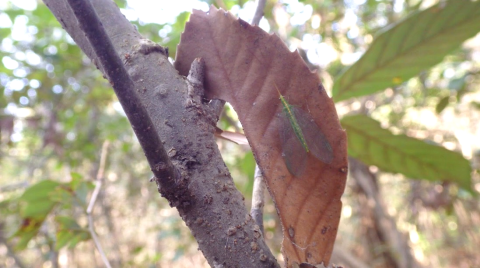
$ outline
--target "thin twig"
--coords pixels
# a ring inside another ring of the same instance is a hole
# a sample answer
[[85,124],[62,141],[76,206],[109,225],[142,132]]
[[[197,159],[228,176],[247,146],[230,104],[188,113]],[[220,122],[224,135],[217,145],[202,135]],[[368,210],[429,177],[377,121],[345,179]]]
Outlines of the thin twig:
[[95,232],[93,218],[92,214],[94,206],[98,196],[103,183],[105,166],[107,156],[107,152],[109,144],[109,142],[105,141],[102,147],[100,162],[99,169],[97,173],[95,184],[96,184],[86,212],[87,214],[89,229],[91,235],[97,249],[106,267],[111,268],[109,261],[105,254],[98,238]]
[[256,223],[259,227],[263,235],[264,233],[263,218],[264,198],[265,186],[261,172],[258,166],[256,164],[254,179],[253,191],[252,196],[252,206],[250,214]]
[[260,21],[264,14],[264,9],[266,4],[266,0],[258,0],[258,2],[256,10],[251,24],[254,25],[259,25]]
[[[263,217],[264,198],[265,186],[261,172],[257,163],[255,170],[253,191],[252,194],[252,206],[250,214],[256,223],[260,228],[262,234],[264,234]],[[257,7],[251,25],[258,25],[260,21],[263,16],[266,2],[265,0],[257,0]]]
[[220,118],[223,111],[223,109],[225,105],[225,101],[223,100],[218,99],[214,99],[208,104],[211,106],[214,111],[217,118]]

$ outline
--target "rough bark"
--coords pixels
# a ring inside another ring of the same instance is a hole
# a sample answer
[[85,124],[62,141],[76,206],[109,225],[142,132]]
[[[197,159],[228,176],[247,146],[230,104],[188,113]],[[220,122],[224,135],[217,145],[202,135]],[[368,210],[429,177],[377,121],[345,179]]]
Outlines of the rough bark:
[[[229,172],[222,159],[214,139],[214,127],[216,120],[214,113],[198,96],[197,85],[201,87],[202,80],[191,83],[177,73],[166,57],[166,50],[141,36],[120,12],[117,6],[111,0],[94,0],[92,4],[99,19],[133,84],[134,92],[140,101],[139,105],[145,109],[156,133],[175,168],[173,177],[157,177],[156,181],[161,194],[168,199],[170,205],[177,208],[182,218],[191,230],[197,241],[200,249],[212,267],[278,267],[275,259],[266,245],[260,230],[248,213],[242,196],[235,187]],[[98,55],[92,44],[102,45],[87,38],[83,29],[84,25],[79,24],[67,0],[44,0],[47,5],[68,33],[112,83],[114,74]],[[148,159],[154,174],[160,169],[157,162]],[[137,136],[150,129],[134,129]],[[150,141],[139,138],[143,148],[145,143]],[[202,76],[192,74],[194,79]],[[152,157],[146,152],[147,158]],[[121,102],[123,96],[118,96]],[[132,118],[128,116],[133,126]],[[114,89],[119,85],[113,84]]]

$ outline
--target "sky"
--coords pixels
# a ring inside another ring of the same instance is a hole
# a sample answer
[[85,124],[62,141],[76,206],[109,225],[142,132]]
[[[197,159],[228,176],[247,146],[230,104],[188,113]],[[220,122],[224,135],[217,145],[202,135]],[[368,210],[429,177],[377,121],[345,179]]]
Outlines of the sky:
[[135,20],[139,18],[144,22],[149,23],[157,23],[161,24],[170,23],[174,23],[176,18],[180,13],[194,9],[200,9],[198,10],[208,11],[209,7],[207,3],[196,0],[178,0],[174,1],[166,0],[158,0],[154,1],[148,0],[130,0],[128,2],[127,9],[123,11],[123,12],[129,20]]

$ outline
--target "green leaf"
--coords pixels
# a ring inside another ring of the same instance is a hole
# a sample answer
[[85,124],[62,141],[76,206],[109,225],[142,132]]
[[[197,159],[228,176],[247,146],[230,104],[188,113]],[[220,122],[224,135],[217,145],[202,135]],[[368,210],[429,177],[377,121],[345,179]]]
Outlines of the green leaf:
[[15,249],[17,250],[21,250],[26,249],[30,240],[37,234],[39,229],[40,229],[40,225],[39,227],[32,230],[24,231],[20,231],[20,230],[15,233],[14,237],[18,237],[19,239],[15,245]]
[[44,199],[46,200],[41,200],[34,202],[29,202],[25,204],[22,208],[20,212],[21,217],[23,218],[44,219],[50,212],[53,208],[55,205],[57,203],[48,199]]
[[60,229],[79,229],[81,228],[78,224],[75,219],[69,217],[63,216],[59,216],[55,218],[55,220],[59,226]]
[[446,96],[446,97],[441,98],[437,105],[436,106],[436,113],[439,114],[448,106],[449,102],[450,96]]
[[22,222],[17,231],[11,236],[14,237],[19,238],[15,247],[19,250],[25,249],[27,246],[29,241],[35,236],[48,215],[57,203],[49,197],[50,195],[55,192],[60,183],[50,180],[43,180],[38,183],[33,185],[26,189],[24,193],[17,199],[21,202],[20,215],[22,218]]
[[[238,168],[241,173],[248,179],[243,181],[243,184],[238,183],[236,184],[237,188],[241,190],[241,191],[245,196],[250,197],[253,190],[255,169],[256,163],[252,152],[250,151],[246,153],[243,156],[236,159],[235,162],[234,166]],[[230,168],[229,166],[229,170],[234,170]]]
[[23,219],[21,224],[17,230],[10,238],[10,239],[15,238],[19,238],[16,242],[15,249],[20,250],[22,250],[26,248],[30,240],[37,234],[45,219],[46,218],[40,219],[24,218],[26,219]]
[[60,231],[59,230],[56,234],[56,240],[55,249],[58,250],[66,246],[74,236],[74,234],[68,231],[64,230]]
[[75,194],[78,200],[82,206],[86,206],[87,204],[87,196],[90,190],[93,188],[93,184],[90,182],[82,181],[78,186],[75,191]]
[[136,255],[141,252],[144,248],[143,246],[138,246],[134,247],[133,249],[131,249],[130,253],[134,255]]
[[20,201],[33,202],[40,200],[44,200],[49,198],[49,194],[53,191],[54,191],[56,187],[60,185],[60,183],[50,180],[43,180],[38,183],[31,186],[25,190],[25,191],[19,199]]
[[420,12],[415,12],[404,20],[385,29],[373,42],[364,55],[341,75],[335,81],[332,91],[333,99],[339,101],[354,97],[366,95],[397,85],[416,75],[421,71],[429,68],[440,62],[444,56],[459,46],[467,39],[474,36],[480,29],[480,1],[473,2],[468,0],[452,0],[440,3]]
[[180,37],[182,32],[183,32],[185,25],[188,20],[190,16],[190,12],[182,12],[177,16],[176,21],[174,24],[170,25],[172,30],[171,31],[168,35],[168,38],[164,39],[160,44],[161,45],[169,48],[169,53],[170,57],[175,58],[177,47],[180,41]]
[[65,185],[61,185],[54,190],[50,195],[50,199],[58,203],[62,204],[65,208],[69,208],[75,201],[75,197],[73,189],[67,184],[63,184]]
[[94,186],[91,182],[85,181],[81,175],[71,172],[72,178],[71,182],[61,185],[54,190],[50,195],[50,199],[57,202],[61,204],[67,209],[73,205],[78,205],[86,208],[86,198],[90,189],[93,189]]
[[77,173],[71,172],[72,177],[72,181],[70,182],[70,186],[74,193],[72,193],[75,197],[76,198],[76,202],[79,202],[81,206],[86,206],[86,199],[89,192],[89,190],[93,189],[94,187],[93,183],[84,179],[83,176]]
[[89,240],[90,238],[90,234],[87,228],[83,228],[77,223],[75,219],[69,217],[63,216],[59,216],[54,219],[58,225],[58,229],[56,234],[57,240],[55,248],[58,250],[68,245],[70,249],[71,248],[75,247],[79,242]]
[[81,181],[83,180],[83,176],[80,174],[76,172],[71,172],[70,174],[72,178],[72,186],[75,186],[76,183]]
[[235,165],[239,167],[239,168],[242,172],[244,174],[249,178],[253,178],[254,176],[256,163],[252,153],[253,152],[249,151],[241,158],[237,160]]
[[468,191],[472,192],[471,183],[471,169],[469,161],[463,158],[461,154],[446,149],[442,147],[419,140],[403,135],[394,135],[389,131],[382,128],[378,122],[364,115],[346,116],[341,121],[342,126],[345,128],[348,136],[348,151],[350,156],[357,158],[368,165],[374,165],[387,172],[400,173],[410,178],[427,180],[432,181],[450,181],[456,183]]
[[80,242],[89,240],[90,238],[90,233],[85,229],[80,232],[76,232],[75,236],[70,240],[69,248],[72,249]]
[[60,183],[50,180],[43,180],[38,183],[31,186],[25,190],[25,191],[19,199],[22,205],[20,210],[20,214],[23,218],[27,218],[37,220],[43,220],[50,212],[56,204],[56,202],[50,198],[51,193],[55,192]]

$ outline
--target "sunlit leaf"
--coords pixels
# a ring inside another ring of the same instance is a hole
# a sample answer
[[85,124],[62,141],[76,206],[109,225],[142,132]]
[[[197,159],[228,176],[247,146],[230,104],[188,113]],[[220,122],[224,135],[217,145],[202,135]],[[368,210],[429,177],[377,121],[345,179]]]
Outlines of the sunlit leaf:
[[335,101],[371,94],[389,87],[401,84],[421,71],[429,68],[440,62],[447,54],[480,31],[480,2],[467,0],[451,0],[440,3],[420,12],[416,12],[407,18],[392,26],[387,27],[383,32],[376,37],[370,47],[360,59],[336,79],[332,92]]
[[31,202],[47,200],[49,199],[48,197],[50,193],[56,189],[56,187],[60,185],[60,183],[50,180],[43,180],[38,183],[31,186],[26,189],[19,199],[20,201]]
[[420,179],[432,181],[450,181],[456,183],[466,190],[472,191],[471,184],[471,170],[470,163],[459,153],[448,150],[442,147],[403,135],[394,135],[389,131],[382,128],[378,122],[364,115],[356,115],[342,118],[341,122],[347,133],[348,137],[348,151],[351,156],[357,158],[368,165],[374,165],[378,167],[383,171],[403,174],[408,177],[415,179]]
[[46,200],[37,200],[34,202],[29,202],[25,204],[25,205],[21,210],[21,211],[20,215],[25,218],[42,219],[44,219],[49,213],[53,208],[55,205],[57,203],[49,199],[44,199]]

